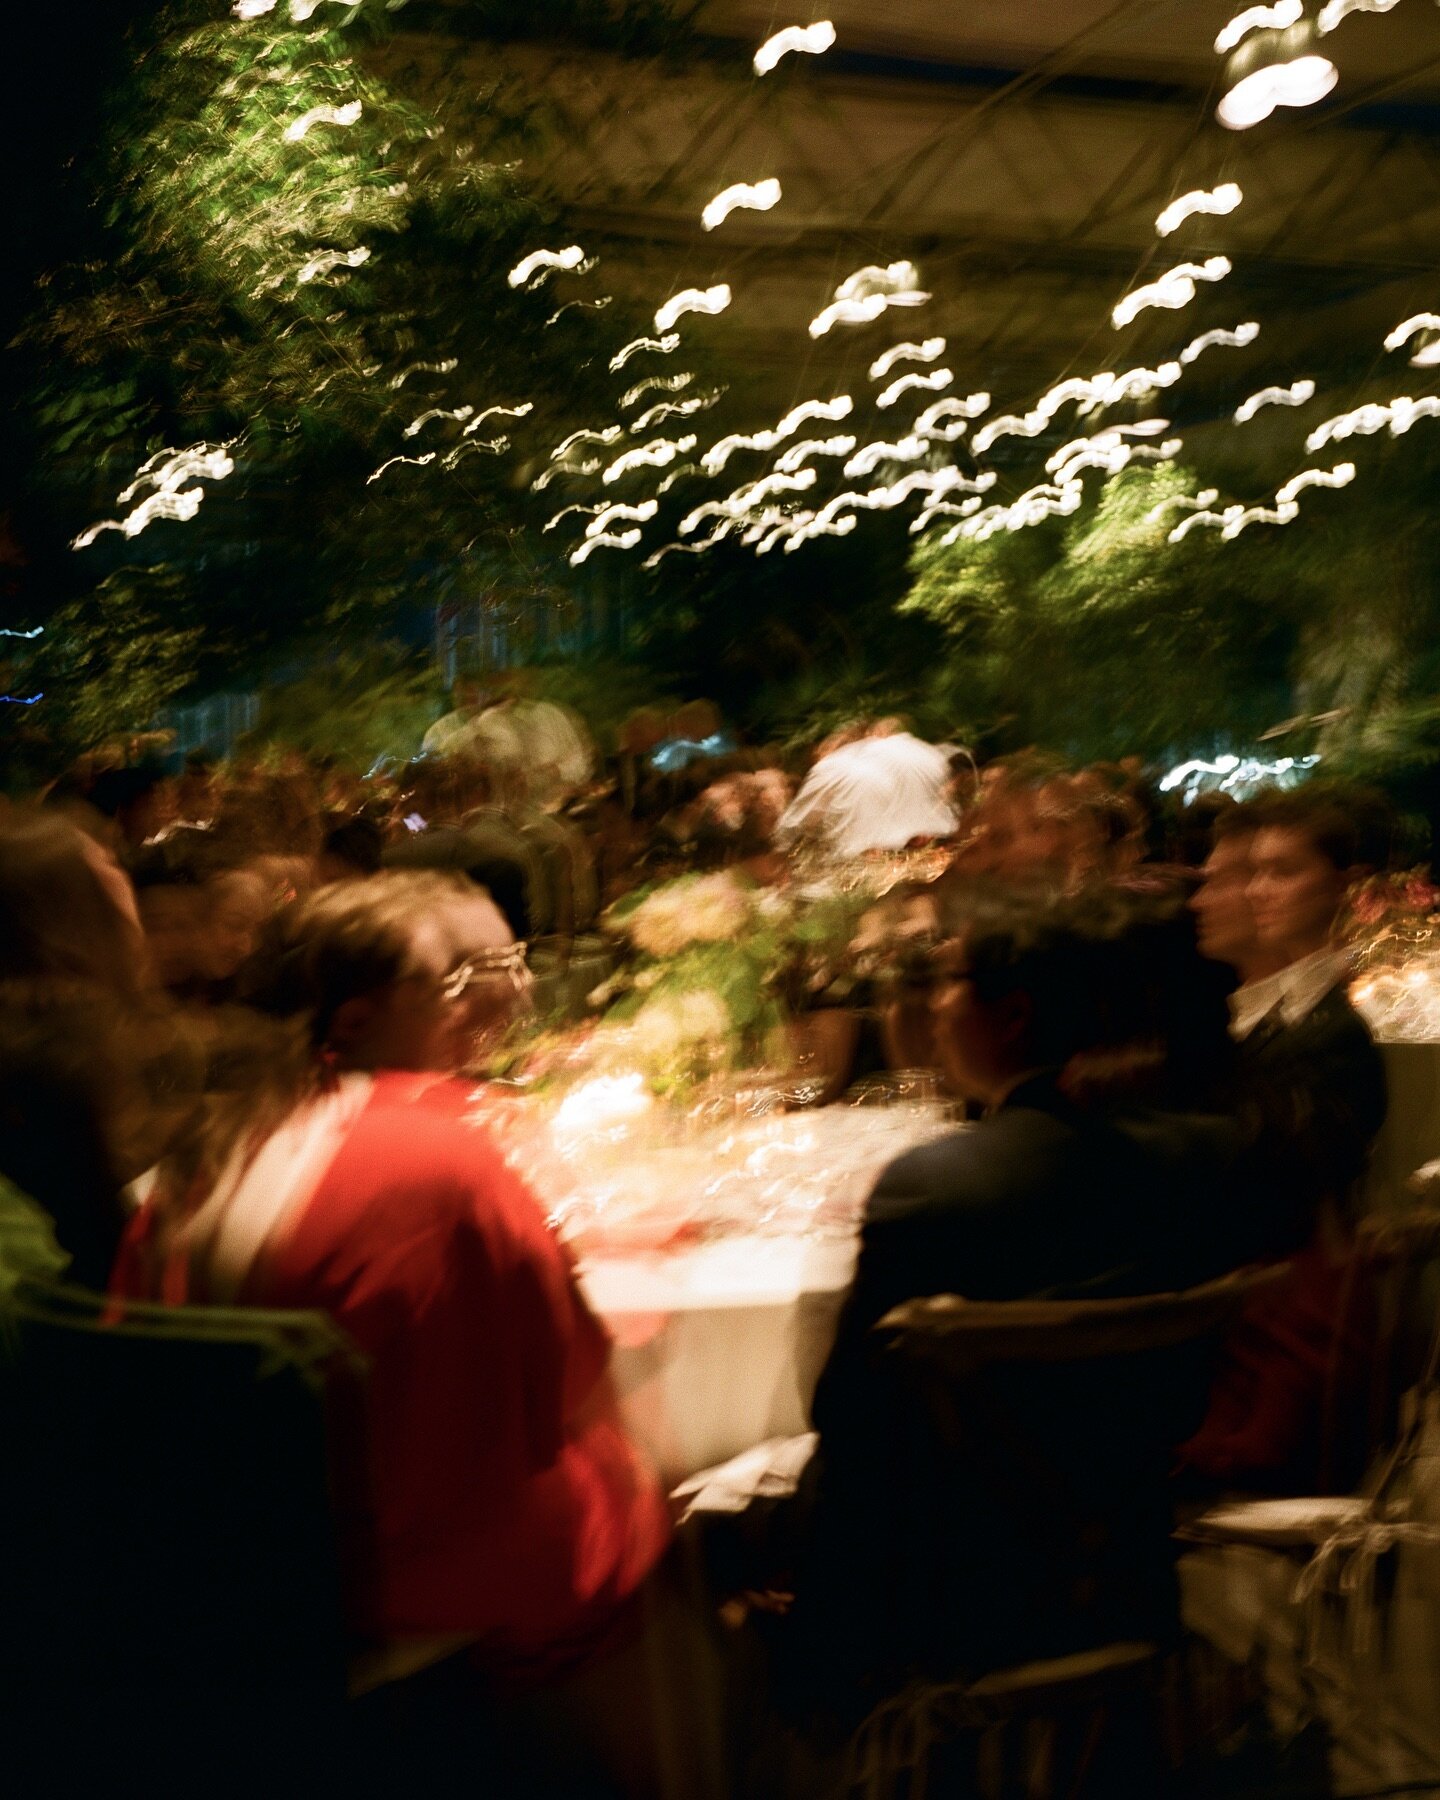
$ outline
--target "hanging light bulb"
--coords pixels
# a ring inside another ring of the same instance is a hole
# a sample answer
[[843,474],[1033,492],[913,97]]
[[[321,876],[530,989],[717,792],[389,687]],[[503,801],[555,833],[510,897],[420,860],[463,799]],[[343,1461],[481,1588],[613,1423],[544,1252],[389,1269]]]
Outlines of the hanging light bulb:
[[1243,130],[1260,123],[1280,107],[1303,107],[1315,104],[1331,92],[1339,78],[1335,65],[1319,50],[1316,24],[1310,17],[1302,17],[1285,28],[1263,28],[1249,32],[1232,51],[1225,66],[1225,92],[1215,112],[1220,123],[1231,130]]

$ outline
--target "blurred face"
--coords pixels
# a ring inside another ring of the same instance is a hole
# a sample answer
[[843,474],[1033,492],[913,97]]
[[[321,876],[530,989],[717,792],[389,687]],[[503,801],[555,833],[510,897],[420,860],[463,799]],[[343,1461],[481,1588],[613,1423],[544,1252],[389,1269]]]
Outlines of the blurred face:
[[474,895],[458,895],[449,910],[446,922],[452,979],[462,1041],[461,1062],[472,1061],[482,1048],[531,1007],[533,981],[514,934],[498,907],[488,895],[477,891]]
[[1253,834],[1243,833],[1224,838],[1215,845],[1203,867],[1203,881],[1188,903],[1195,916],[1198,946],[1203,956],[1243,971],[1254,956],[1256,945],[1256,928],[1248,891],[1251,875],[1251,853],[1254,841]]
[[981,999],[967,971],[965,947],[962,939],[942,947],[936,954],[937,983],[931,1001],[936,1049],[947,1085],[959,1094],[985,1104],[997,1104],[1025,1071],[1017,1047],[1023,1028],[1023,1014],[1014,995],[994,1003]]
[[157,979],[167,988],[179,988],[205,973],[204,934],[205,895],[199,888],[176,885],[145,888],[139,896],[140,915]]
[[1337,869],[1302,830],[1286,827],[1268,827],[1256,832],[1251,853],[1251,873],[1247,891],[1259,943],[1292,961],[1324,948],[1350,880],[1350,871]]
[[456,1004],[450,992],[451,959],[448,937],[433,918],[416,927],[407,972],[385,989],[346,1001],[336,1012],[331,1031],[331,1047],[346,1067],[365,1070],[452,1071],[463,1063],[467,1041],[463,1008]]
[[268,895],[265,881],[242,870],[218,878],[210,885],[205,950],[206,973],[213,980],[224,980],[234,975],[254,950],[256,938],[269,910]]

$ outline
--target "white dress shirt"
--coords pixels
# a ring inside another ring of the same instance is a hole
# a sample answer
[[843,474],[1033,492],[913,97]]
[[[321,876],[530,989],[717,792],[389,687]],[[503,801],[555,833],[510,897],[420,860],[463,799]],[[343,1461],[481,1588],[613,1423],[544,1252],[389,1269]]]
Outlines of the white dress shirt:
[[1300,1023],[1332,989],[1349,975],[1352,955],[1345,949],[1324,948],[1292,963],[1273,974],[1245,985],[1230,996],[1231,1035],[1239,1041],[1249,1036],[1262,1021],[1275,1014],[1286,1027]]
[[821,838],[840,859],[856,858],[871,850],[899,850],[916,838],[946,837],[956,829],[957,815],[945,795],[951,772],[946,753],[906,732],[861,740],[817,760],[779,823],[776,841],[784,848],[801,836]]

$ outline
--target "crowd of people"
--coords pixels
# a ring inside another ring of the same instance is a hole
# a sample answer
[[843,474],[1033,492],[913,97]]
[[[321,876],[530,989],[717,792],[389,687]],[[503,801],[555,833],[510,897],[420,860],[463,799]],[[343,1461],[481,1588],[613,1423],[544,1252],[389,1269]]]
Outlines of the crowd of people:
[[[862,1601],[879,1450],[867,1394],[874,1326],[896,1303],[941,1291],[983,1300],[1173,1292],[1268,1258],[1293,1258],[1296,1279],[1246,1319],[1212,1381],[1204,1414],[1175,1423],[1187,1490],[1312,1481],[1338,1271],[1386,1093],[1378,1052],[1346,996],[1347,958],[1333,931],[1348,886],[1389,858],[1391,823],[1374,796],[1318,786],[1167,812],[1128,763],[1074,770],[1031,754],[979,767],[963,748],[925,744],[894,719],[849,728],[802,757],[746,749],[663,774],[647,756],[603,768],[574,721],[552,726],[553,762],[528,762],[514,723],[464,710],[412,766],[371,779],[303,762],[77,770],[0,814],[0,1165],[9,1204],[44,1208],[73,1281],[126,1299],[321,1310],[367,1353],[372,1580],[354,1597],[353,1631],[402,1670],[436,1662],[475,1704],[525,1707],[556,1761],[554,1792],[711,1793],[733,1790],[755,1737],[699,1703],[728,1654],[705,1604],[678,1596],[671,1519],[659,1481],[626,1429],[607,1369],[608,1343],[535,1199],[472,1114],[477,1048],[511,1025],[530,993],[525,946],[593,931],[605,905],[636,885],[687,870],[733,866],[768,884],[924,844],[944,871],[911,889],[922,927],[906,966],[909,1005],[920,991],[935,1071],[969,1123],[906,1155],[882,1174],[865,1211],[856,1279],[814,1402],[820,1449],[799,1491],[729,1574],[761,1604],[774,1669],[800,1658],[850,1696],[913,1672],[905,1647]],[[986,1519],[966,1514],[974,1555],[947,1554],[943,1600],[969,1621],[949,1650],[972,1669],[1018,1648],[986,1627],[988,1602],[1021,1571],[985,1550]]]

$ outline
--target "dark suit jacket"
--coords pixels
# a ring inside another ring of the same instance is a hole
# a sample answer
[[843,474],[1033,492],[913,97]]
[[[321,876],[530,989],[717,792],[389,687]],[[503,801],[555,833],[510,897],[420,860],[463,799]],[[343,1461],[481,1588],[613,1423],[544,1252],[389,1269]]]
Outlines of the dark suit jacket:
[[[788,1645],[791,1673],[831,1705],[840,1694],[872,1696],[918,1669],[937,1674],[1052,1653],[1115,1636],[1150,1636],[1175,1624],[1167,1476],[1170,1452],[1200,1419],[1209,1361],[1188,1350],[1141,1376],[1099,1363],[994,1369],[959,1387],[929,1381],[879,1346],[870,1327],[898,1301],[945,1292],[988,1301],[1044,1296],[1097,1298],[1194,1286],[1243,1260],[1247,1208],[1243,1134],[1231,1121],[1156,1114],[1118,1121],[1072,1105],[1047,1076],[1024,1083],[991,1118],[905,1155],[884,1171],[868,1204],[855,1286],[815,1399],[814,1422],[820,1431]],[[1093,1518],[1107,1520],[1102,1543],[1089,1528]]]
[[1388,1110],[1384,1063],[1366,1024],[1350,1003],[1343,986],[1337,985],[1296,1025],[1265,1019],[1239,1044],[1238,1076],[1240,1101],[1254,1110],[1269,1141],[1270,1165],[1266,1176],[1267,1190],[1289,1210],[1276,1210],[1276,1224],[1283,1237],[1273,1247],[1283,1254],[1309,1240],[1318,1206],[1327,1198],[1345,1202],[1365,1170],[1371,1147]]

